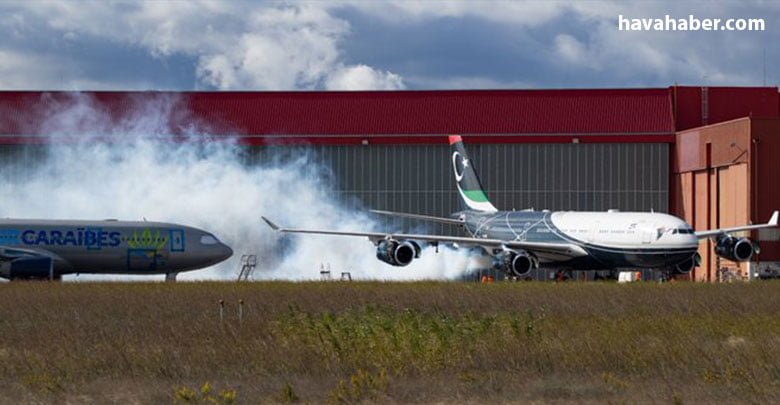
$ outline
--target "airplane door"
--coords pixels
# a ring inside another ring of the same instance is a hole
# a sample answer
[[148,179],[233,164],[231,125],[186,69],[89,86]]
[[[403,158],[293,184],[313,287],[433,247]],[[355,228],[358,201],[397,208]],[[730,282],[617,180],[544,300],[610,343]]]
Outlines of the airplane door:
[[155,249],[128,249],[127,264],[128,271],[133,272],[148,272],[155,271],[157,267],[157,253]]
[[655,230],[647,226],[642,228],[642,243],[645,244],[651,244],[655,236]]
[[590,224],[590,226],[588,234],[588,242],[592,242],[591,243],[595,242],[597,237],[597,233],[599,232],[600,224],[598,221],[595,221]]
[[170,252],[183,252],[185,249],[185,241],[184,234],[183,230],[179,229],[170,229]]

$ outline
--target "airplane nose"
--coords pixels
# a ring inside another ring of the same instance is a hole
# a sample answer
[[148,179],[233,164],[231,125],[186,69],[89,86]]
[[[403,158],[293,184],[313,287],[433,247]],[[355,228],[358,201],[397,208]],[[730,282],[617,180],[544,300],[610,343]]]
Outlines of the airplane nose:
[[221,261],[225,260],[229,258],[234,254],[233,250],[229,246],[222,244],[221,244],[220,248],[219,257],[219,261]]

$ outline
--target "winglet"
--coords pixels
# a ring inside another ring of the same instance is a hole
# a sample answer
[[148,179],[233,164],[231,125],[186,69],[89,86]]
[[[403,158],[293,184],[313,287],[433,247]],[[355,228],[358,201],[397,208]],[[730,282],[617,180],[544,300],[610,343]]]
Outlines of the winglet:
[[779,211],[775,210],[768,223],[768,225],[775,226],[779,225],[778,224],[778,219]]
[[275,231],[279,231],[280,229],[281,228],[267,218],[263,216],[260,217]]

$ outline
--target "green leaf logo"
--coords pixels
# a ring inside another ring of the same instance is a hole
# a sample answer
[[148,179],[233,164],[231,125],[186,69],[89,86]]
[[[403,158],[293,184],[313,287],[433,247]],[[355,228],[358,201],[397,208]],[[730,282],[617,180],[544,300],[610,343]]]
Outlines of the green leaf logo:
[[168,242],[169,239],[166,233],[159,230],[153,233],[151,229],[147,228],[139,236],[138,231],[134,231],[132,236],[127,242],[129,247],[135,249],[144,249],[163,250]]

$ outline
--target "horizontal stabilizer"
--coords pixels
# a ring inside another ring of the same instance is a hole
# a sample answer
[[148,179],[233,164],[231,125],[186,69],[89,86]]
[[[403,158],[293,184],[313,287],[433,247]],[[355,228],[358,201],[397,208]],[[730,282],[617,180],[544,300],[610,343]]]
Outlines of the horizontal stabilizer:
[[260,217],[275,231],[278,231],[280,228],[275,224],[267,218],[263,216]]

